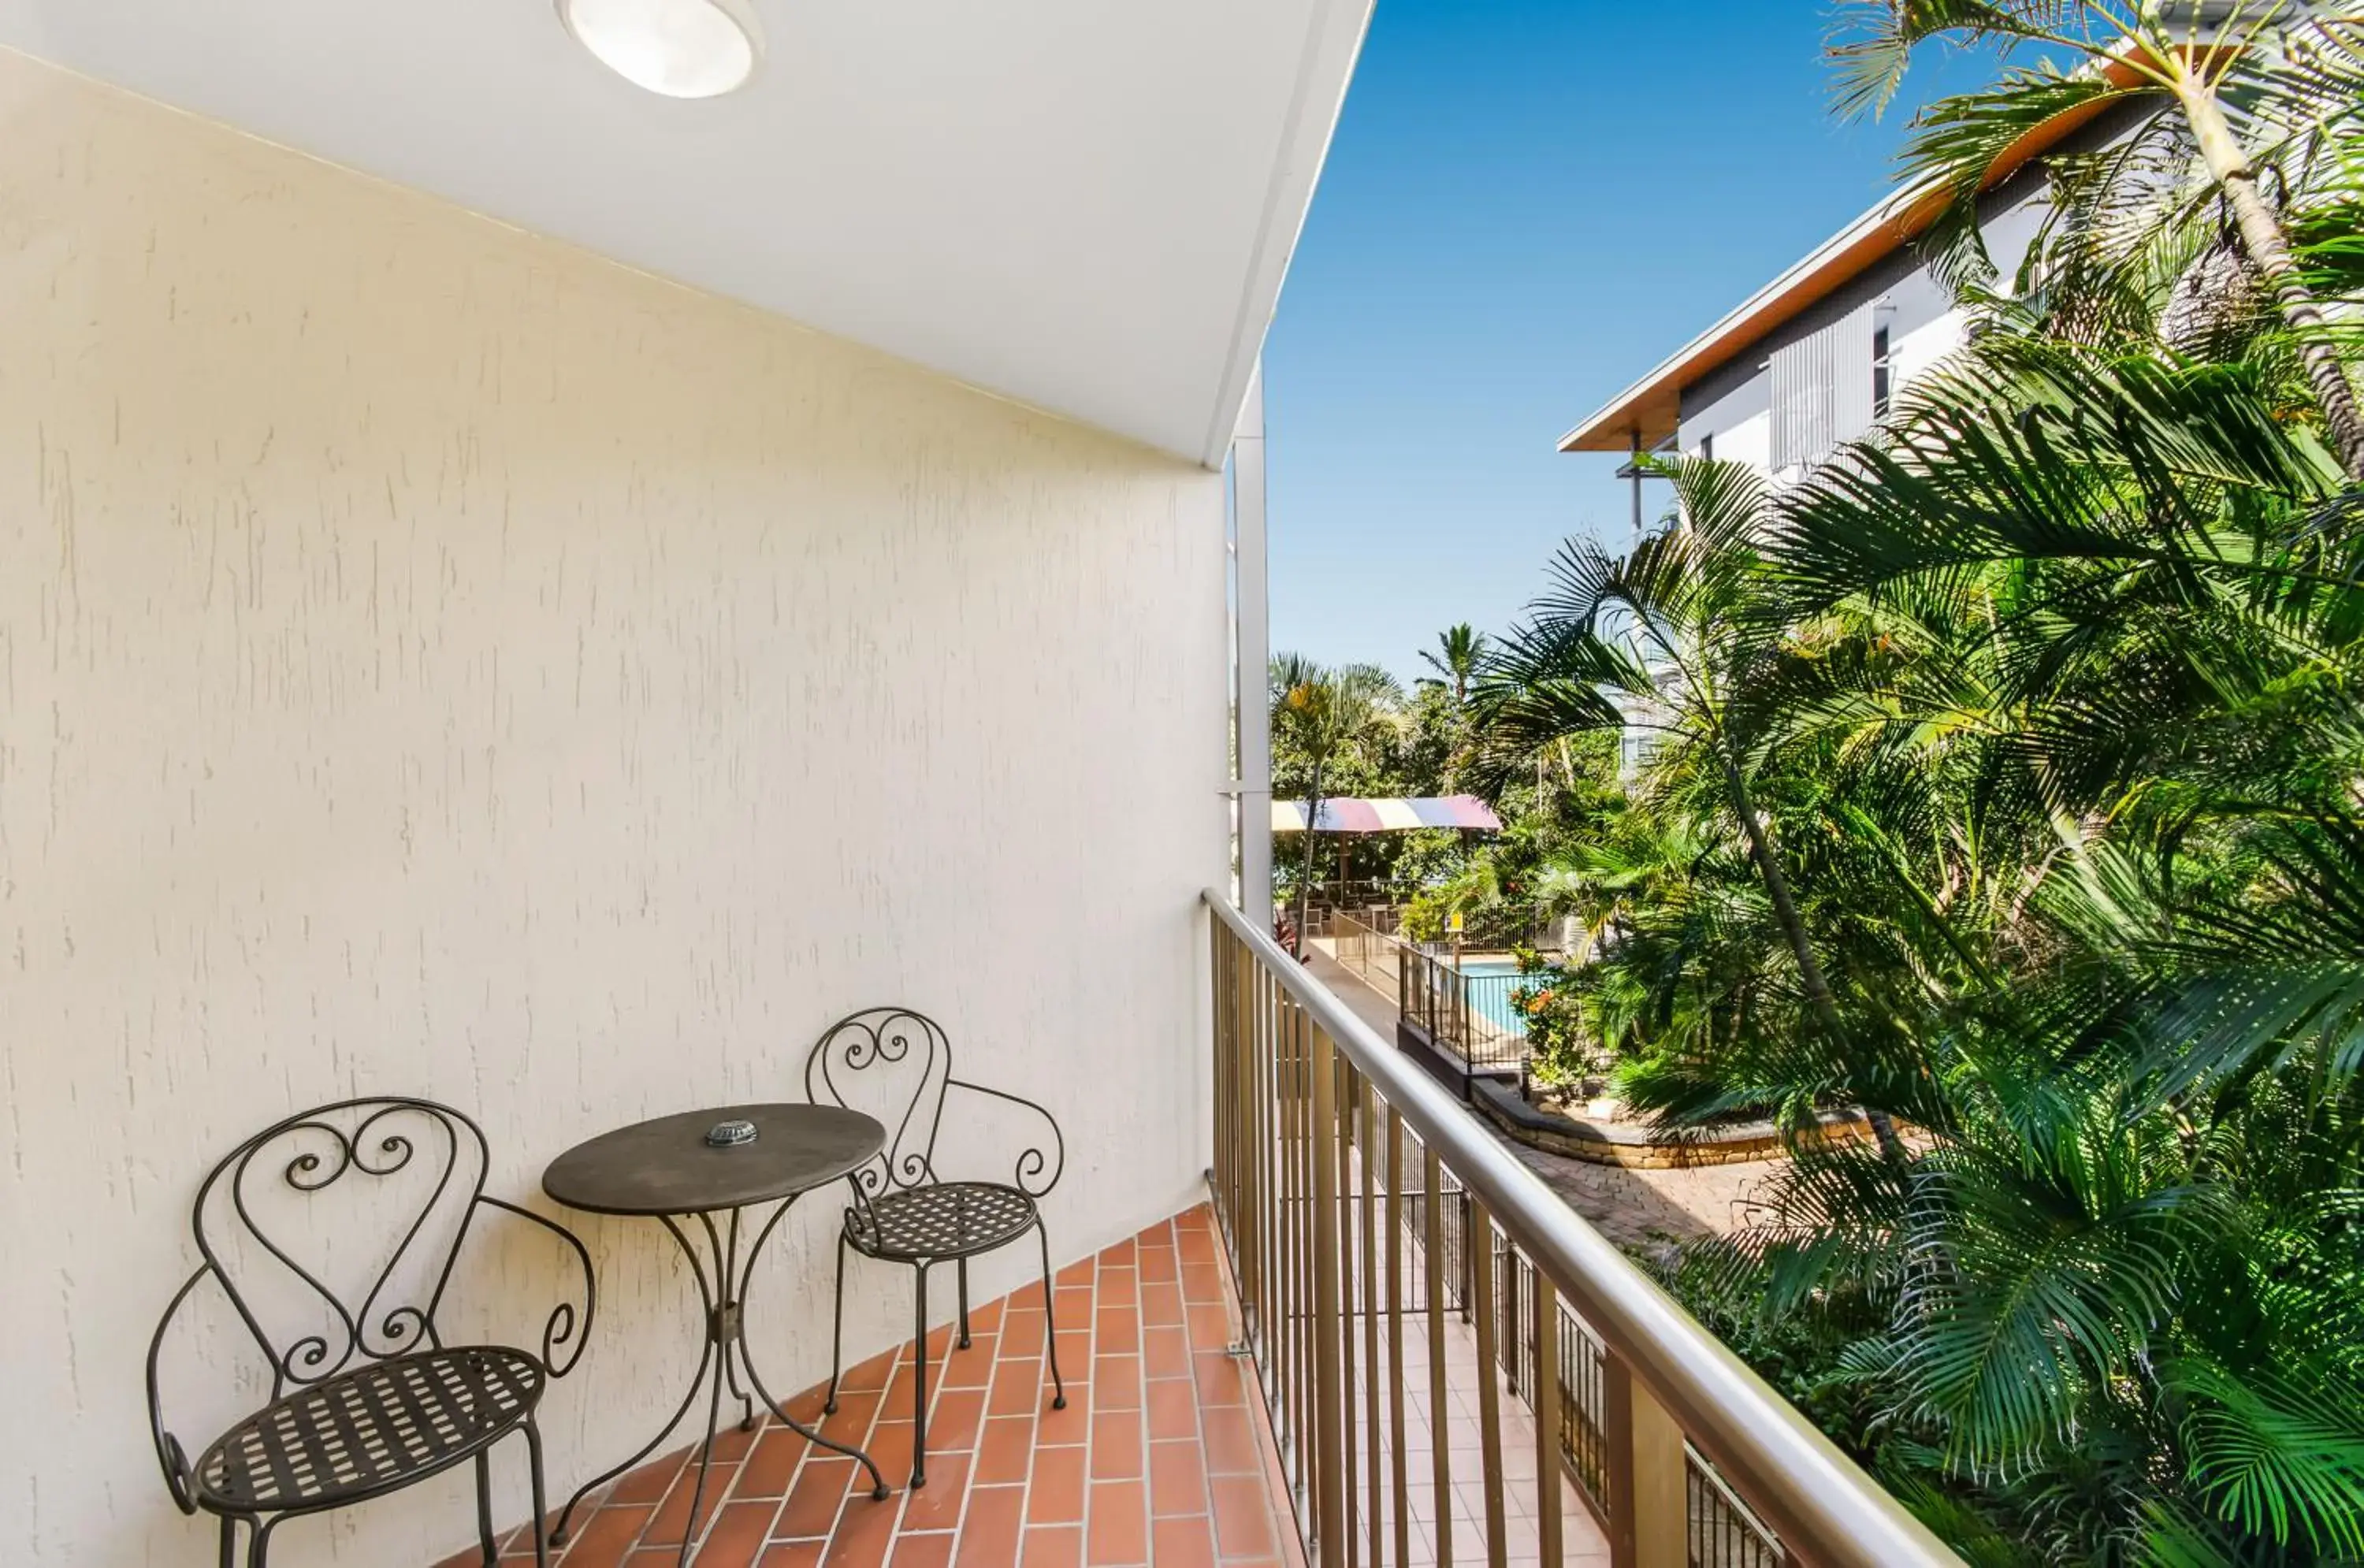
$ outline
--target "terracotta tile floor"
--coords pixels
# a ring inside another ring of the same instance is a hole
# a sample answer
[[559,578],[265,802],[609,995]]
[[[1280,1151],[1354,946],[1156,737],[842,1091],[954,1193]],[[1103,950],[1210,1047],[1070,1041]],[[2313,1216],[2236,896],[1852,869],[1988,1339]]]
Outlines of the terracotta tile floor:
[[[911,1346],[849,1370],[828,1435],[859,1442],[897,1490],[875,1503],[852,1462],[810,1445],[783,1426],[720,1434],[698,1532],[697,1568],[1124,1568],[1301,1563],[1270,1433],[1241,1362],[1226,1354],[1235,1308],[1206,1207],[1200,1206],[1056,1274],[1059,1363],[1066,1380],[1067,1408],[1053,1412],[1042,1355],[1045,1328],[1039,1288],[1024,1290],[973,1312],[974,1346],[943,1358],[951,1329],[931,1334],[928,1485],[909,1492]],[[686,1451],[620,1478],[553,1559],[563,1568],[666,1568],[677,1562],[695,1473]],[[502,1567],[531,1560],[530,1540],[522,1529],[505,1544]],[[801,1421],[819,1418],[823,1390],[812,1389],[787,1407]],[[477,1568],[473,1550],[450,1558],[443,1568]]]

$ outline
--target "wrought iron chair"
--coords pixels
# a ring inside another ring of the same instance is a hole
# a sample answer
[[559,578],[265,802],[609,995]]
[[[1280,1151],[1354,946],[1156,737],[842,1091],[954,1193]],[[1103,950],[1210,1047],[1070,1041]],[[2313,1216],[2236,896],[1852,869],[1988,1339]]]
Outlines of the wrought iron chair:
[[[537,1563],[546,1563],[542,1460],[535,1411],[548,1378],[567,1374],[579,1358],[595,1307],[590,1260],[577,1238],[546,1218],[483,1193],[488,1153],[482,1130],[465,1114],[428,1101],[385,1097],[349,1100],[287,1118],[243,1142],[208,1173],[193,1206],[192,1228],[203,1262],[168,1304],[148,1351],[147,1387],[152,1434],[168,1488],[183,1512],[219,1518],[221,1568],[236,1562],[239,1526],[247,1528],[247,1568],[263,1568],[273,1531],[284,1520],[382,1496],[472,1459],[475,1463],[480,1541],[487,1566],[498,1559],[491,1516],[489,1450],[511,1433],[523,1433],[530,1468]],[[504,1346],[447,1346],[436,1318],[477,1207],[499,1209],[554,1233],[571,1248],[584,1273],[583,1308],[563,1300],[545,1321],[540,1355]],[[210,1277],[269,1361],[271,1403],[218,1436],[192,1464],[164,1420],[159,1373],[167,1333],[198,1286]],[[323,1216],[323,1192],[356,1177],[339,1197],[393,1211],[398,1241],[354,1260],[356,1222]],[[350,1273],[366,1283],[342,1292],[323,1279]],[[332,1267],[340,1249],[361,1270]]]
[[[807,1060],[808,1097],[876,1114],[892,1129],[885,1150],[852,1176],[855,1200],[846,1208],[839,1242],[831,1380],[825,1411],[835,1413],[842,1369],[845,1252],[906,1264],[915,1271],[916,1371],[913,1490],[926,1485],[928,1273],[947,1261],[957,1267],[960,1350],[971,1347],[967,1261],[1035,1234],[1042,1256],[1047,1354],[1054,1389],[1054,1409],[1066,1407],[1058,1363],[1048,1241],[1037,1201],[1052,1190],[1064,1170],[1064,1141],[1056,1122],[1042,1106],[1020,1097],[953,1077],[950,1043],[941,1026],[909,1009],[884,1006],[850,1015],[827,1029]],[[946,1101],[957,1094],[1020,1109],[1048,1130],[1048,1148],[1038,1140],[1018,1151],[1009,1182],[947,1180],[937,1169],[937,1144]]]

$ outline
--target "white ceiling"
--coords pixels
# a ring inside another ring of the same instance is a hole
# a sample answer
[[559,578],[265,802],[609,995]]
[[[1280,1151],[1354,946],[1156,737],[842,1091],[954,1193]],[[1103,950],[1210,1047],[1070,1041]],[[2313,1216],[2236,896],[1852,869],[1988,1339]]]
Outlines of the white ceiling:
[[755,0],[768,44],[757,78],[737,95],[701,103],[660,99],[610,74],[567,37],[550,0],[0,0],[0,43],[647,269],[870,344],[965,381],[1212,464],[1220,462],[1337,113],[1373,0]]

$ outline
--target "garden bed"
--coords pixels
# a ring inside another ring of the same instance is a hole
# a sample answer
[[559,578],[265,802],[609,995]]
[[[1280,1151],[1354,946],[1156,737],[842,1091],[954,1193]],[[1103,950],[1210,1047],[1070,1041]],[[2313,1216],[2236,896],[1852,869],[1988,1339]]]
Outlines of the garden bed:
[[[1476,1109],[1511,1138],[1533,1147],[1594,1163],[1641,1169],[1685,1168],[1762,1161],[1788,1152],[1789,1143],[1770,1121],[1739,1124],[1671,1139],[1640,1122],[1575,1116],[1528,1102],[1514,1084],[1480,1077],[1470,1082],[1471,1099]],[[1813,1137],[1827,1141],[1869,1141],[1870,1126],[1857,1114],[1823,1113]]]

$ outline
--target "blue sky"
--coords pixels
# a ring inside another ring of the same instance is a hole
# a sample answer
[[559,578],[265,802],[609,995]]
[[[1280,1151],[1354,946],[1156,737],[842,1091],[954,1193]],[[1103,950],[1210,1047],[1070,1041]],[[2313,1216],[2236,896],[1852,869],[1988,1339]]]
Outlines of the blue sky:
[[[1266,350],[1274,646],[1333,662],[1375,661],[1409,680],[1437,630],[1459,619],[1499,629],[1532,597],[1547,558],[1567,534],[1590,531],[1619,546],[1630,536],[1630,495],[1610,457],[1556,453],[1564,431],[1882,195],[1903,119],[1839,125],[1827,114],[1826,0],[1697,0],[1682,5],[1610,4],[1610,0],[1380,0]],[[1962,58],[1915,66],[1916,92],[1974,85],[1981,62]]]

